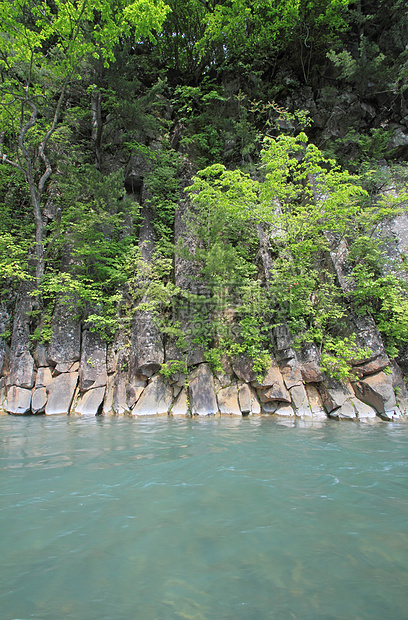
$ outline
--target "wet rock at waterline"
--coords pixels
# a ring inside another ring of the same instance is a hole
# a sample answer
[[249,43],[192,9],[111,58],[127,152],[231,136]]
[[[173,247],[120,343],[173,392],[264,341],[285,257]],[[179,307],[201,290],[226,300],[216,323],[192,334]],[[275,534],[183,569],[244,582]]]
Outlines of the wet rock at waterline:
[[210,368],[208,364],[201,364],[191,372],[189,379],[189,393],[191,412],[194,415],[212,415],[218,413],[218,407],[215,393],[213,376]]
[[68,414],[73,400],[78,380],[78,372],[74,372],[72,373],[64,373],[57,376],[48,384],[47,388],[48,400],[45,409],[45,415]]

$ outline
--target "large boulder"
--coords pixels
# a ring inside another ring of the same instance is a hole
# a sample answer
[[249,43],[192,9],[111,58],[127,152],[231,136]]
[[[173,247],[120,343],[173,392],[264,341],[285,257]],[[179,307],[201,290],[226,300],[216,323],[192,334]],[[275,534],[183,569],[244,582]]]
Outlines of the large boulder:
[[40,367],[37,372],[35,384],[36,389],[41,387],[46,388],[52,380],[52,373],[50,368],[48,367]]
[[107,352],[107,347],[101,336],[96,332],[91,332],[85,329],[82,336],[82,343],[80,364],[79,371],[79,383],[80,391],[83,392],[91,388],[95,389],[106,386],[107,380],[106,360]]
[[[8,349],[7,345],[3,337],[0,335],[0,377],[6,360]],[[5,308],[0,307],[0,334],[4,333],[9,319],[9,314]]]
[[[328,419],[323,405],[322,400],[316,386],[312,384],[306,384],[305,388],[307,393],[309,404],[312,416],[313,419],[322,420]],[[306,415],[303,417],[307,417]]]
[[288,390],[295,386],[299,386],[303,383],[303,379],[300,366],[296,356],[282,361],[280,369],[285,385]]
[[149,382],[138,401],[131,411],[132,415],[138,416],[147,415],[160,415],[167,414],[171,407],[173,399],[171,387],[161,375],[155,375]]
[[37,414],[45,412],[45,407],[47,403],[47,393],[45,387],[36,387],[33,391],[32,395],[31,404],[31,410],[33,414]]
[[238,398],[240,410],[243,415],[251,413],[252,409],[251,398],[251,392],[250,387],[247,383],[243,383],[238,386]]
[[46,389],[47,390],[48,398],[47,404],[45,408],[45,415],[68,414],[73,400],[78,380],[78,372],[73,372],[71,373],[64,373],[55,377],[48,385]]
[[302,378],[305,383],[316,383],[324,380],[324,376],[320,367],[320,358],[318,350],[314,343],[306,343],[299,352],[298,356]]
[[232,363],[232,367],[235,374],[240,380],[244,382],[249,383],[256,380],[257,376],[256,372],[253,369],[253,359],[245,354],[242,354],[234,359]]
[[376,373],[378,374],[368,376],[361,380],[352,384],[357,398],[369,405],[375,408],[378,413],[383,414],[386,412],[392,412],[397,406],[396,399],[392,383],[392,377],[382,372]]
[[143,375],[150,377],[159,371],[164,360],[164,349],[161,333],[154,320],[153,314],[149,311],[140,311],[135,313],[132,326],[131,348],[130,357],[131,373],[135,375]]
[[51,365],[55,365],[58,372],[64,373],[68,372],[74,362],[80,360],[81,340],[81,327],[79,321],[74,318],[74,313],[70,304],[61,299],[56,305],[52,321],[52,333],[48,349],[48,361]]
[[73,412],[74,413],[84,416],[94,416],[100,413],[101,411],[105,393],[105,386],[90,389],[81,395],[77,403]]
[[20,387],[13,385],[7,391],[7,399],[4,406],[5,409],[8,413],[18,415],[23,415],[31,412],[31,390]]
[[183,387],[180,392],[175,401],[170,413],[174,416],[183,416],[188,415],[189,411],[188,402],[188,396],[187,389]]
[[351,397],[350,400],[354,407],[356,412],[357,418],[361,420],[375,419],[377,417],[377,413],[374,408],[355,397]]
[[324,405],[325,409],[329,413],[339,408],[350,398],[354,396],[354,391],[349,381],[340,382],[330,377],[327,377],[323,382],[319,383],[318,389]]
[[343,419],[349,419],[349,420],[357,418],[357,411],[351,399],[345,401],[341,406],[331,411],[330,416],[332,418],[340,420]]
[[265,403],[271,401],[285,401],[289,403],[291,402],[290,394],[284,383],[282,375],[276,361],[272,359],[268,370],[264,377],[260,380],[256,380],[252,382],[252,386],[256,388],[261,403]]
[[242,415],[240,407],[238,400],[238,392],[237,385],[232,385],[227,387],[220,390],[217,395],[218,407],[221,414],[239,415],[240,416]]
[[307,393],[304,384],[295,385],[289,389],[291,400],[291,405],[294,410],[297,417],[311,417],[312,413],[310,407]]
[[217,399],[215,393],[213,376],[208,364],[205,363],[200,365],[191,372],[189,379],[189,395],[191,410],[192,415],[209,415],[216,414],[218,411]]
[[20,285],[20,289],[15,308],[14,316],[12,337],[10,349],[10,370],[7,379],[7,386],[13,385],[21,388],[30,389],[34,386],[35,375],[34,368],[34,360],[29,350],[31,342],[30,339],[30,313],[33,308],[33,299],[30,294],[32,291],[33,284],[29,281],[23,281]]

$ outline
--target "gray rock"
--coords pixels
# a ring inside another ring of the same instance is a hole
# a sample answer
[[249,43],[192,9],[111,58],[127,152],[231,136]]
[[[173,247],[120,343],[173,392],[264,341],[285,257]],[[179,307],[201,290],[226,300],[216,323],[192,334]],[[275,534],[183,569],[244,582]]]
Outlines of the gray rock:
[[126,167],[125,174],[125,187],[128,193],[133,195],[135,200],[140,203],[142,199],[144,179],[151,170],[151,165],[149,161],[140,154],[132,154],[132,155]]
[[317,347],[314,343],[306,343],[298,353],[298,357],[303,380],[306,383],[316,383],[324,380],[324,376],[320,368],[320,358]]
[[147,415],[161,415],[169,413],[172,403],[172,393],[171,386],[167,384],[161,375],[155,375],[149,382],[142,395],[132,410],[131,413],[138,416]]
[[324,406],[327,412],[330,413],[341,406],[350,398],[354,396],[354,392],[350,382],[346,381],[342,383],[332,378],[328,377],[323,382],[319,383],[318,389]]
[[85,329],[82,336],[82,344],[79,373],[79,383],[80,391],[83,392],[93,387],[93,389],[106,386],[107,382],[106,357],[107,353],[107,347],[101,336],[96,332],[91,332]]
[[391,361],[392,373],[392,383],[394,391],[396,395],[397,403],[399,408],[403,414],[408,414],[408,390],[405,384],[403,376],[401,370],[395,361]]
[[402,418],[402,414],[398,407],[396,407],[391,410],[388,410],[380,414],[380,416],[383,420],[388,421],[393,421],[398,420]]
[[357,377],[362,377],[379,372],[383,370],[390,365],[390,360],[387,354],[384,352],[373,359],[366,362],[362,364],[353,365],[353,370]]
[[31,410],[33,414],[43,413],[47,402],[47,395],[45,387],[36,387],[32,393],[31,406]]
[[191,372],[189,379],[189,396],[192,415],[209,415],[216,414],[218,411],[217,401],[214,388],[214,382],[212,373],[208,364],[201,364]]
[[273,330],[273,337],[274,335],[276,349],[279,351],[284,351],[284,350],[292,348],[293,344],[293,338],[287,326],[283,324],[276,326]]
[[69,303],[63,303],[62,298],[56,305],[52,321],[52,333],[50,343],[48,349],[48,362],[52,365],[62,364],[58,372],[64,372],[76,361],[80,360],[81,336],[81,329],[79,321],[73,317],[74,313],[72,307]]
[[8,413],[18,415],[23,415],[29,413],[31,410],[31,390],[20,387],[13,385],[7,391],[7,399],[4,406],[5,409]]
[[386,412],[394,410],[397,406],[396,400],[392,384],[392,377],[382,372],[380,372],[375,375],[369,376],[353,384],[353,388],[358,399],[375,408],[377,412],[381,414]]
[[133,407],[139,399],[145,388],[147,384],[147,381],[139,377],[132,377],[131,381],[126,385],[126,396],[127,402],[129,409],[132,409]]
[[233,385],[222,389],[217,393],[218,408],[221,414],[237,415],[241,416],[242,415],[238,400],[238,392],[237,385]]
[[322,400],[316,386],[308,383],[305,387],[308,396],[309,404],[313,419],[322,420],[327,418],[326,412],[325,412]]
[[271,401],[262,404],[261,410],[263,414],[274,414],[279,405],[279,401]]
[[291,406],[284,403],[279,403],[278,406],[275,411],[275,415],[282,417],[295,417],[295,413],[292,407]]
[[254,415],[259,415],[261,412],[261,407],[255,390],[251,385],[250,389],[251,395],[251,413]]
[[0,382],[0,415],[7,415],[7,412],[5,408],[6,404],[6,387],[4,382]]
[[[6,343],[4,339],[0,335],[0,375],[1,375],[3,368],[5,364],[6,358],[8,352],[8,348]],[[4,333],[9,320],[9,314],[5,308],[0,307],[0,334]]]
[[337,240],[334,236],[329,233],[325,233],[326,237],[330,242],[331,249],[330,254],[331,265],[332,269],[336,275],[339,283],[343,291],[346,295],[350,294],[354,288],[355,284],[350,276],[350,269],[348,263],[349,248],[345,239]]
[[34,360],[37,367],[38,368],[48,366],[48,362],[47,357],[48,346],[44,344],[40,343],[37,343],[34,353]]
[[80,396],[79,400],[75,407],[73,412],[80,415],[87,416],[94,416],[101,412],[103,402],[105,393],[105,386],[99,387],[90,389]]
[[295,411],[296,417],[311,417],[312,413],[310,407],[307,393],[305,388],[303,384],[299,385],[295,385],[289,390],[291,398],[291,405]]
[[154,321],[152,313],[148,311],[138,311],[134,317],[132,327],[131,349],[130,356],[131,372],[135,375],[143,375],[150,377],[159,371],[164,360],[164,350],[161,333]]
[[266,373],[262,378],[256,379],[251,381],[252,386],[256,388],[270,388],[276,386],[277,384],[284,389],[284,385],[282,376],[279,367],[274,358],[271,358],[271,362],[269,367]]
[[189,338],[187,338],[189,349],[187,353],[187,366],[194,366],[205,362],[205,353],[203,348],[194,344],[194,343],[189,342]]
[[303,380],[300,366],[297,358],[286,359],[280,366],[280,369],[286,388],[289,389],[295,386],[298,386],[302,384]]
[[250,387],[244,383],[238,386],[238,398],[240,410],[242,414],[247,414],[251,413],[252,409],[251,402],[251,392]]
[[187,389],[183,387],[175,401],[170,413],[174,416],[183,416],[188,415],[189,411],[188,404],[188,398]]
[[252,386],[257,388],[257,392],[261,403],[264,403],[275,400],[282,401],[291,402],[290,393],[286,388],[280,371],[276,361],[272,359],[271,364],[264,378],[260,381],[257,380],[252,382]]
[[29,281],[23,281],[20,285],[19,293],[15,308],[12,337],[10,349],[10,369],[7,381],[7,385],[12,385],[27,389],[31,389],[34,385],[35,376],[34,369],[34,360],[29,351],[30,343],[30,313],[33,308],[34,301],[30,294],[33,288],[33,284]]
[[242,354],[233,360],[232,365],[233,370],[236,376],[242,381],[246,383],[249,383],[256,380],[257,376],[253,369],[253,360],[248,356]]
[[38,369],[36,377],[35,386],[36,388],[45,387],[52,381],[52,376],[51,369],[48,367],[42,367]]
[[352,397],[350,400],[355,408],[358,419],[372,419],[376,418],[377,414],[376,410],[372,407],[363,402],[355,397]]
[[78,372],[73,373],[66,373],[59,375],[53,379],[47,387],[48,400],[45,409],[45,415],[68,414],[73,400],[78,379]]
[[128,374],[119,372],[114,376],[113,387],[113,392],[112,407],[114,414],[119,415],[123,415],[130,412],[130,407],[128,403],[128,396],[127,392],[128,384]]
[[341,406],[334,410],[330,411],[330,417],[336,419],[354,419],[358,416],[355,408],[353,404],[350,399],[345,401]]
[[102,414],[107,416],[114,415],[113,404],[113,391],[114,387],[115,375],[109,375],[107,385],[105,391],[104,399],[102,409]]
[[348,318],[348,328],[350,332],[355,334],[355,343],[358,348],[369,350],[365,356],[361,358],[352,360],[353,366],[362,366],[378,358],[382,359],[385,354],[383,343],[379,332],[371,316],[367,315],[363,316],[352,314],[350,314]]
[[35,378],[34,365],[34,361],[28,349],[20,348],[15,347],[14,351],[12,347],[10,354],[10,372],[7,379],[7,385],[15,385],[23,388],[30,389],[34,386]]

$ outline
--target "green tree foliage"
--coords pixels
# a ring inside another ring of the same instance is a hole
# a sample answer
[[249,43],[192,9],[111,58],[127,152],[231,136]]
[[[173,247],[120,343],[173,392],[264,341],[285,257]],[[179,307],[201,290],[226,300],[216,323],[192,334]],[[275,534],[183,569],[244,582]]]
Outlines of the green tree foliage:
[[357,354],[353,335],[347,335],[346,320],[349,301],[337,283],[333,272],[328,266],[328,258],[333,242],[338,246],[343,240],[351,245],[349,267],[356,305],[360,312],[372,311],[392,353],[408,336],[406,322],[401,319],[406,309],[407,300],[405,280],[397,273],[383,277],[379,260],[381,256],[381,240],[372,239],[378,224],[400,213],[406,202],[407,195],[403,192],[396,198],[388,194],[372,202],[357,178],[340,169],[333,160],[326,159],[314,144],[309,143],[304,133],[296,137],[282,136],[276,139],[266,139],[261,156],[261,181],[255,181],[248,175],[236,170],[231,172],[221,165],[213,165],[201,171],[190,188],[192,199],[197,208],[200,235],[203,245],[196,255],[202,262],[203,273],[209,281],[216,277],[221,265],[220,279],[250,284],[255,275],[242,255],[242,247],[234,244],[226,231],[241,230],[240,244],[244,231],[260,226],[268,232],[272,262],[262,294],[258,299],[260,312],[245,313],[243,306],[237,312],[241,327],[240,334],[248,352],[256,350],[250,343],[252,338],[258,341],[257,354],[263,350],[262,317],[268,316],[267,325],[288,324],[298,343],[315,341],[321,349],[324,369],[337,378],[344,378],[349,372],[348,360]]
[[153,30],[160,27],[169,9],[162,1],[149,3],[140,0],[111,2],[96,0],[85,0],[74,2],[70,0],[39,1],[18,0],[12,3],[5,1],[0,2],[0,18],[3,34],[0,41],[0,67],[3,79],[0,89],[0,113],[4,131],[3,136],[2,161],[20,170],[25,178],[29,191],[36,229],[35,241],[36,279],[40,283],[44,269],[44,229],[42,209],[43,194],[53,170],[50,148],[60,120],[68,87],[81,79],[80,69],[88,57],[99,59],[106,66],[115,59],[114,48],[121,37],[132,36],[137,39],[143,36],[152,36]]

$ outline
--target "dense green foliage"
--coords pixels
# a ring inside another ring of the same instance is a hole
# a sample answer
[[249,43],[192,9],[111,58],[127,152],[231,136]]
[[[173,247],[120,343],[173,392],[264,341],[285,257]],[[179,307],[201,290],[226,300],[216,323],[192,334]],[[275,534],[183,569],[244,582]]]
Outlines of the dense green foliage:
[[[320,348],[323,369],[341,378],[349,374],[348,358],[362,356],[347,328],[348,309],[373,315],[392,357],[408,342],[408,306],[405,257],[388,255],[384,224],[406,209],[408,134],[408,8],[403,0],[353,2],[349,0],[99,0],[20,0],[0,2],[0,110],[1,132],[0,203],[0,273],[3,303],[10,304],[21,280],[33,282],[33,339],[48,340],[53,303],[61,297],[109,339],[117,329],[129,327],[135,308],[153,311],[164,334],[182,344],[184,335],[203,347],[214,368],[220,368],[221,356],[247,353],[261,373],[271,351],[271,328],[286,323],[299,346],[313,340]],[[173,252],[194,261],[207,293],[195,296],[174,286]],[[187,169],[197,172],[189,189],[193,208],[188,220],[189,234],[199,241],[194,251],[180,240],[174,247],[174,218],[178,203],[186,198]],[[154,211],[156,243],[152,264],[146,265],[139,248],[140,202]],[[342,244],[347,248],[345,284],[340,282],[330,262],[330,253]],[[191,330],[186,335],[173,308],[181,304],[194,306]],[[129,168],[137,161],[141,171],[137,191],[126,186]],[[261,262],[265,246],[271,265]]]

